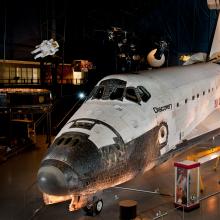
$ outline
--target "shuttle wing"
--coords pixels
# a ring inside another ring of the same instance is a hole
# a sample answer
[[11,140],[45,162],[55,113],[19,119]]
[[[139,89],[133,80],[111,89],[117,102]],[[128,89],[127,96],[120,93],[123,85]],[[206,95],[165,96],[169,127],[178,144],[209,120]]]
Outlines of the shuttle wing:
[[212,113],[204,120],[194,128],[192,132],[188,135],[186,137],[187,140],[190,140],[197,137],[202,135],[211,131],[213,131],[219,128],[220,128],[220,109],[217,109]]

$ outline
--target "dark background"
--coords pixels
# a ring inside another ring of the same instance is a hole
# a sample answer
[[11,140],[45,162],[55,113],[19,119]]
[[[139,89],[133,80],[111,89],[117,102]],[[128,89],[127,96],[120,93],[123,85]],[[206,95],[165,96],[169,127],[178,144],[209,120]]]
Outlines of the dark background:
[[206,0],[157,0],[95,1],[72,1],[68,0],[58,1],[46,0],[30,1],[26,0],[14,1],[6,0],[1,2],[0,21],[0,59],[34,60],[33,56],[30,52],[43,40],[50,39],[54,32],[60,46],[58,54],[66,63],[70,63],[75,59],[88,59],[92,60],[100,71],[113,72],[115,64],[115,47],[114,42],[108,40],[108,31],[113,27],[119,27],[123,30],[127,31],[127,36],[137,47],[137,51],[141,54],[147,54],[151,49],[155,47],[155,42],[159,40],[167,40],[169,47],[169,65],[173,65],[178,63],[177,59],[179,54],[184,53],[207,52],[213,28],[215,24],[217,15],[215,11],[209,11]]

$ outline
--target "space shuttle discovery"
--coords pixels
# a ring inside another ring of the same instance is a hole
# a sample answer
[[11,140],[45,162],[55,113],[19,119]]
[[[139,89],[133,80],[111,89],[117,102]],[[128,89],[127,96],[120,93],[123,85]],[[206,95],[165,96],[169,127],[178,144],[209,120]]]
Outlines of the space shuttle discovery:
[[[101,198],[101,192],[105,189],[125,182],[163,162],[168,156],[174,152],[183,141],[189,140],[220,128],[220,65],[212,62],[204,62],[190,65],[149,70],[131,74],[112,75],[104,78],[98,83],[87,99],[56,136],[42,162],[38,172],[38,185],[43,194],[45,203],[48,204],[70,200],[69,210],[73,211],[82,208],[88,213],[97,214],[102,210],[103,202]],[[214,36],[212,52],[220,51],[220,44]],[[218,56],[214,57],[210,54],[211,60],[217,60]],[[216,37],[219,28],[219,23],[216,28]]]

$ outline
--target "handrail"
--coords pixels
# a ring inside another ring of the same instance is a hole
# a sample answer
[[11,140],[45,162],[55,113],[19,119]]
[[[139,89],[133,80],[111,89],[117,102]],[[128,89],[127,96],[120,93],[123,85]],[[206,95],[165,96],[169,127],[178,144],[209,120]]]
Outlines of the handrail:
[[83,101],[83,99],[79,99],[67,113],[57,125],[55,128],[56,128],[56,130],[62,125],[65,120],[66,122],[66,120],[76,107],[80,102],[81,101]]
[[36,129],[39,125],[47,115],[47,112],[45,112],[35,123],[35,127]]
[[[12,78],[4,79],[6,78],[0,78],[0,84],[10,84],[15,85],[13,84],[21,85],[25,84],[30,85],[40,85],[41,83],[45,83],[49,85],[52,85],[52,79],[47,79],[44,81],[39,80],[41,79],[37,79],[29,78],[31,79],[24,78],[20,78],[16,79]],[[60,84],[65,84],[80,85],[85,84],[87,81],[87,79],[57,79],[57,83]]]
[[60,100],[59,99],[55,101],[49,109],[49,111],[44,113],[42,116],[41,114],[41,116],[35,123],[35,127],[36,129],[43,120],[44,120],[47,115],[48,112],[52,112],[55,108],[55,107],[58,103]]

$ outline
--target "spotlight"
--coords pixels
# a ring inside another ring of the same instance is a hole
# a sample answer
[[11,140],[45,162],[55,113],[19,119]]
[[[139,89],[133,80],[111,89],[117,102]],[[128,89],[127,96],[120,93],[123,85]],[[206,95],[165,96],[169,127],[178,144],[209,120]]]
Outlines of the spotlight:
[[80,92],[78,95],[79,100],[80,99],[84,99],[85,97],[85,93],[84,92]]

